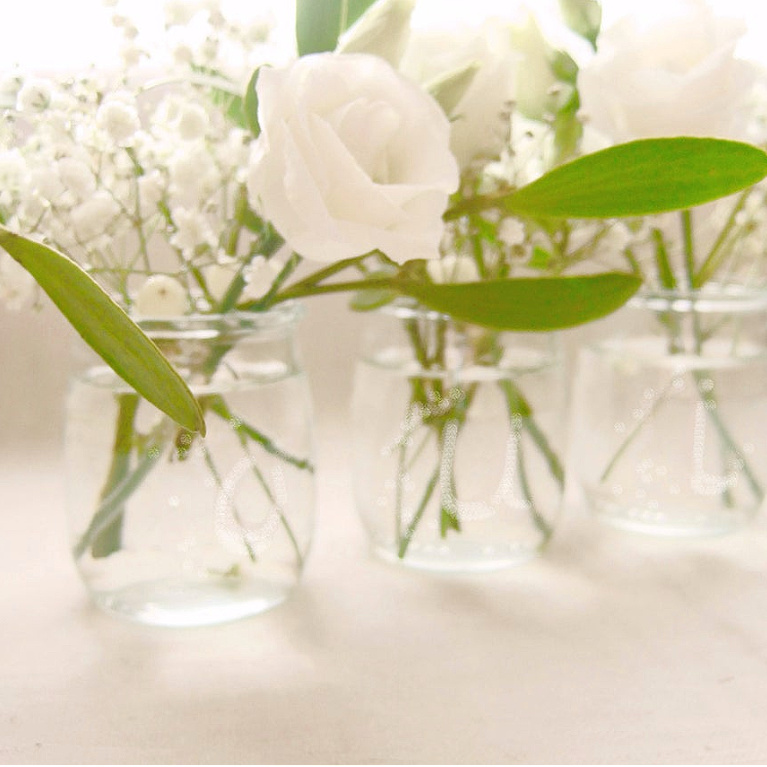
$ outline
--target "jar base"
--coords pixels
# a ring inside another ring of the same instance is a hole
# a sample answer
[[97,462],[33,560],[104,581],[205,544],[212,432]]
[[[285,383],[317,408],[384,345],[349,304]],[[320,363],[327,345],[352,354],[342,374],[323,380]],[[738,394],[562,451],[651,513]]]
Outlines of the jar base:
[[395,547],[373,546],[371,550],[374,556],[388,563],[407,568],[436,573],[457,574],[486,573],[514,567],[539,556],[543,546],[505,545],[477,545],[468,544],[463,546],[411,543],[405,555],[400,557]]
[[279,605],[288,597],[291,588],[286,585],[269,582],[252,582],[245,586],[231,587],[219,584],[178,580],[163,580],[133,584],[114,591],[91,593],[91,597],[97,607],[105,612],[142,624],[169,627],[201,627],[229,622],[257,615]]
[[592,496],[589,500],[592,513],[598,521],[611,527],[634,533],[638,533],[650,536],[672,538],[708,538],[724,536],[738,531],[749,525],[756,514],[756,509],[709,510],[703,511],[678,510],[671,508],[662,511],[637,505],[622,505],[605,502]]

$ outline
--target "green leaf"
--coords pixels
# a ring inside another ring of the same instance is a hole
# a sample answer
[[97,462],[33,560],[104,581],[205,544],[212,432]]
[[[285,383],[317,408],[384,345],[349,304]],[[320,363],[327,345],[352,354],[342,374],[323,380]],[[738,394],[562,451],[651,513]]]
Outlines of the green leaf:
[[447,314],[458,320],[502,330],[527,331],[546,331],[571,327],[603,317],[619,308],[634,294],[641,284],[641,280],[633,275],[612,272],[593,275],[565,277],[516,278],[456,284],[429,284],[417,278],[417,262],[411,262],[392,283],[400,293],[415,299],[428,308]]
[[541,271],[546,271],[550,266],[552,259],[550,252],[541,247],[536,245],[528,262],[528,267],[534,269]]
[[378,290],[369,289],[371,290],[361,290],[354,294],[350,300],[349,306],[353,311],[363,312],[375,310],[391,302],[397,297],[397,293],[393,291],[384,289]]
[[458,204],[445,213],[446,220],[490,208],[500,208],[511,214],[536,218],[605,218],[646,215],[688,208],[723,197],[753,185],[767,175],[767,154],[754,146],[734,141],[706,138],[675,137],[669,138],[644,139],[610,147],[559,166],[533,182],[513,192],[493,196],[477,197]]
[[44,245],[0,227],[0,246],[35,278],[38,283],[86,342],[109,366],[140,394],[182,426],[190,430],[205,434],[205,424],[200,406],[182,379],[154,344],[96,282],[73,261],[62,254]]
[[591,43],[593,49],[596,50],[598,37],[601,25],[601,20],[602,13],[600,3],[596,0],[560,0],[560,7],[563,18],[567,26],[573,31]]
[[257,82],[260,71],[260,67],[253,72],[247,86],[242,102],[243,117],[245,125],[251,132],[254,138],[258,136],[261,131],[258,119],[258,97],[256,89]]
[[335,50],[339,36],[373,4],[374,0],[296,0],[296,38],[299,55]]

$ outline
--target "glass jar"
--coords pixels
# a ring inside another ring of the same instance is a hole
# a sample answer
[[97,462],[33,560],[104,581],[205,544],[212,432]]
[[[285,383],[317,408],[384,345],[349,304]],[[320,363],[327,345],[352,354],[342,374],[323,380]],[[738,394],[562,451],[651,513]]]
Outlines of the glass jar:
[[609,337],[581,351],[574,397],[573,471],[591,509],[601,521],[626,529],[664,536],[702,536],[726,533],[749,523],[762,505],[767,479],[767,293],[736,289],[712,288],[691,293],[656,292],[633,299],[625,313],[629,328],[623,335]]
[[352,403],[354,496],[374,553],[384,559],[416,568],[438,571],[486,571],[504,568],[536,555],[550,538],[560,509],[564,479],[561,460],[565,431],[566,396],[562,363],[555,334],[506,334],[454,321],[450,317],[397,302],[368,314],[362,352],[356,368]]
[[314,483],[311,405],[307,382],[297,359],[294,336],[301,307],[286,303],[266,313],[186,316],[175,319],[141,321],[141,326],[184,377],[202,406],[208,430],[205,439],[180,427],[140,397],[99,360],[92,356],[72,381],[67,403],[65,447],[68,509],[74,558],[80,575],[96,604],[101,608],[144,623],[171,626],[214,624],[258,613],[284,601],[298,581],[312,538]]

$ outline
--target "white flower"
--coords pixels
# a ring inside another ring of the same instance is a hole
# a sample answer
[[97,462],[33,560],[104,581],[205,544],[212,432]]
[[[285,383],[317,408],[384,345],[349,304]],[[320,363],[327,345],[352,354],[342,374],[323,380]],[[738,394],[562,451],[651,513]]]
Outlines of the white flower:
[[43,199],[49,202],[55,202],[66,190],[53,164],[42,167],[38,167],[33,169],[30,174],[30,184],[32,189]]
[[519,64],[520,75],[516,81],[515,104],[519,111],[528,118],[539,119],[545,116],[547,105],[551,97],[551,90],[558,82],[552,70],[549,60],[549,48],[532,13],[528,13],[522,22],[513,25],[511,29],[512,46],[522,55]]
[[188,141],[204,137],[208,127],[209,121],[206,111],[198,104],[192,103],[183,105],[178,118],[178,130],[179,134],[183,140]]
[[401,71],[426,87],[452,73],[460,71],[473,64],[477,66],[477,71],[463,96],[450,114],[452,122],[451,148],[463,169],[475,158],[496,158],[508,139],[510,107],[515,97],[515,55],[511,47],[511,33],[507,24],[492,20],[477,28],[467,28],[454,32],[425,32],[413,35],[401,65]]
[[208,291],[213,299],[219,301],[224,297],[238,272],[238,266],[236,262],[229,263],[216,263],[203,268],[202,272]]
[[449,254],[437,260],[429,261],[426,266],[429,277],[436,284],[448,283],[462,283],[479,281],[479,273],[475,262],[470,256]]
[[253,154],[247,183],[252,202],[270,220],[293,249],[311,260],[334,261],[379,249],[398,262],[437,255],[443,228],[441,216],[458,181],[456,162],[449,149],[450,124],[434,100],[376,56],[364,54],[329,54],[306,55],[284,69],[262,69],[258,82],[260,135]]
[[187,209],[178,205],[172,211],[172,216],[176,231],[171,238],[171,244],[180,249],[188,257],[193,255],[197,247],[204,246],[213,246],[217,243],[214,233],[200,211]]
[[121,213],[119,205],[106,191],[100,191],[71,210],[71,222],[75,235],[79,241],[85,243],[104,233],[117,216]]
[[281,264],[273,260],[269,260],[262,256],[256,256],[245,269],[243,275],[246,282],[246,286],[243,292],[243,298],[253,300],[257,300],[263,297],[271,288],[281,269]]
[[196,143],[185,145],[177,151],[167,164],[174,195],[187,204],[195,201],[199,201],[206,197],[212,188],[220,183],[220,174],[217,169],[214,161],[204,144]]
[[142,217],[147,217],[157,211],[157,205],[163,197],[165,189],[165,184],[163,176],[161,172],[153,169],[150,173],[140,176],[137,181],[138,189],[139,210]]
[[135,302],[135,310],[138,315],[145,317],[173,317],[183,315],[188,309],[188,298],[184,287],[176,280],[166,275],[159,275],[150,276],[138,291]]
[[600,50],[593,60],[580,68],[579,83],[583,113],[592,126],[615,142],[655,136],[702,135],[735,138],[743,133],[745,116],[740,113],[755,77],[754,67],[734,57],[734,45],[745,30],[743,23],[731,18],[717,17],[704,0],[669,0],[669,14],[653,24],[640,24],[640,17],[627,16],[600,36]]
[[525,229],[524,225],[519,219],[513,218],[504,218],[498,229],[498,236],[502,242],[509,246],[522,245],[525,240]]
[[121,146],[128,145],[133,136],[140,129],[140,123],[135,104],[121,96],[106,98],[99,108],[96,117],[98,126],[106,132],[111,139]]
[[7,149],[0,152],[0,188],[8,191],[17,190],[24,185],[27,175],[27,169],[23,157],[18,149]]
[[169,27],[186,25],[195,15],[199,9],[199,4],[190,0],[166,0],[164,6],[165,24]]
[[56,169],[63,185],[77,197],[83,198],[93,193],[96,187],[96,181],[94,175],[85,163],[80,160],[69,157],[65,157],[56,162]]
[[50,103],[52,96],[53,89],[50,81],[42,79],[30,79],[24,83],[18,91],[16,109],[22,113],[36,113],[44,111]]

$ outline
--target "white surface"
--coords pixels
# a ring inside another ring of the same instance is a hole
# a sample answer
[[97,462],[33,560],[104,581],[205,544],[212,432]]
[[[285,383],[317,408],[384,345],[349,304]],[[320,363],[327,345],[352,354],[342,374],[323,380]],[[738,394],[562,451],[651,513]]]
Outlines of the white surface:
[[[438,577],[396,568],[370,559],[351,501],[343,410],[352,335],[337,304],[309,310],[304,350],[320,408],[318,530],[303,582],[288,603],[258,617],[214,628],[182,630],[141,627],[100,613],[89,605],[67,551],[56,421],[63,331],[47,318],[41,325],[1,315],[0,369],[3,373],[0,445],[0,762],[7,763],[621,763],[754,763],[767,759],[764,713],[767,700],[767,526],[764,521],[737,536],[705,542],[665,542],[604,530],[575,508],[568,511],[545,557],[500,574],[469,577]],[[34,384],[45,426],[30,427],[28,396]],[[22,423],[35,440],[17,442]]]

